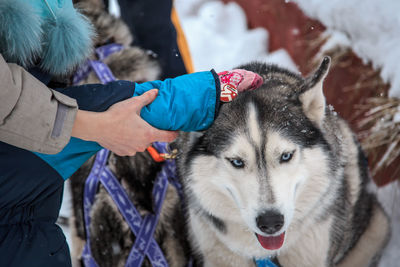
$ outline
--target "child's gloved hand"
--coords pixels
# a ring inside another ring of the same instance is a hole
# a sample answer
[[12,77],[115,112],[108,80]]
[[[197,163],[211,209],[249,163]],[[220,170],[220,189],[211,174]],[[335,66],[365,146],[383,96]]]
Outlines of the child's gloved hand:
[[221,91],[220,100],[223,102],[229,102],[233,100],[240,92],[247,90],[253,90],[258,88],[263,84],[263,80],[258,74],[248,71],[241,69],[235,69],[230,71],[226,71],[218,73],[219,81],[220,79]]

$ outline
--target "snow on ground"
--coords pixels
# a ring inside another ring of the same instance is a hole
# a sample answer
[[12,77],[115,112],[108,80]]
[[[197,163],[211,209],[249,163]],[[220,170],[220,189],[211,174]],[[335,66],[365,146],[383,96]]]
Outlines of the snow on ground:
[[[385,82],[390,82],[391,86],[389,96],[396,97],[400,97],[400,66],[399,62],[400,56],[400,0],[333,0],[329,1],[321,0],[291,0],[297,3],[304,12],[309,16],[317,19],[323,23],[331,32],[340,34],[340,39],[344,41],[344,45],[350,45],[355,53],[366,62],[371,62],[376,69],[381,69],[381,76]],[[337,39],[336,34],[334,38]]]
[[[72,217],[72,201],[69,184],[69,180],[67,180],[64,185],[64,189],[63,200],[59,215],[61,217],[66,218],[70,218],[71,215]],[[71,234],[70,229],[67,224],[59,223],[59,224],[63,231],[66,237],[66,238],[71,250],[71,245],[72,243],[71,238]],[[57,221],[60,222],[60,221],[61,220]]]
[[[278,64],[296,72],[296,66],[286,51],[282,49],[271,53],[267,52],[268,32],[264,29],[248,29],[245,15],[242,9],[235,3],[224,4],[220,1],[200,0],[174,0],[190,48],[194,65],[196,71],[208,70],[213,68],[217,71],[227,70],[244,63],[256,60]],[[400,11],[400,1],[381,0],[374,4],[374,0],[352,1],[342,1],[338,0],[326,1],[318,6],[319,0],[295,0],[300,3],[303,9],[308,9],[307,14],[320,20],[329,27],[333,25],[331,31],[339,30],[325,47],[327,48],[338,43],[352,46],[365,60],[371,60],[376,67],[383,67],[382,77],[392,82],[392,94],[400,94],[400,64],[395,66],[394,61],[400,57],[400,49],[394,47],[394,40],[400,41],[400,34],[393,36],[395,31],[400,29],[400,19],[394,19],[393,14]],[[393,183],[377,190],[379,199],[392,219],[392,237],[388,247],[385,251],[380,267],[396,267],[400,261],[400,212],[398,205],[400,201],[400,190],[398,184]],[[68,218],[71,214],[70,194],[68,185],[66,183],[63,204],[60,215]],[[111,0],[111,12],[118,15],[119,7]],[[389,2],[393,4],[391,12],[381,6]],[[68,227],[63,227],[68,242],[70,243],[69,231]],[[371,8],[374,12],[368,15],[362,16],[363,12],[371,11]],[[344,23],[342,19],[350,19],[351,23]],[[396,78],[395,69],[399,73]],[[366,30],[359,31],[357,27]]]
[[209,70],[213,67],[217,72],[232,68],[243,63],[267,57],[266,53],[268,34],[266,30],[260,28],[252,30],[248,30],[246,16],[243,10],[235,3],[230,3],[226,5],[219,1],[212,1],[204,4],[199,7],[198,12],[191,16],[180,15],[182,22],[182,26],[184,31],[190,48],[195,70],[200,71]]
[[377,189],[377,193],[379,201],[383,206],[386,212],[391,218],[391,224],[392,230],[391,237],[389,241],[388,245],[383,254],[379,266],[382,267],[394,267],[400,265],[400,210],[399,206],[400,200],[400,184],[397,182],[393,182],[393,183]]

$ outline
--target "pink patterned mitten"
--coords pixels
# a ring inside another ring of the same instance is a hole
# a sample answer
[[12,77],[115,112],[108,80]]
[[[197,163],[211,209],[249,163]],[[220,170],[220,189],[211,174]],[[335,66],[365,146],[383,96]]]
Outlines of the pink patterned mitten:
[[220,80],[221,88],[221,93],[220,100],[223,102],[229,102],[233,100],[238,94],[238,93],[242,92],[246,90],[253,90],[258,88],[263,84],[263,80],[258,74],[248,71],[241,69],[235,69],[231,71],[225,71],[218,74]]

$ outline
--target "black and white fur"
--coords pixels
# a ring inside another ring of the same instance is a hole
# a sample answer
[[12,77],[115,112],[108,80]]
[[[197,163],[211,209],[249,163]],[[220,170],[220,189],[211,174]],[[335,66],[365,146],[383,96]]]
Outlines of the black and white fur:
[[[241,66],[262,75],[264,84],[257,90],[240,94],[234,101],[223,105],[213,125],[205,133],[184,134],[179,141],[181,152],[178,162],[180,178],[184,186],[188,215],[189,241],[204,266],[254,266],[254,259],[275,256],[279,265],[286,267],[376,266],[389,233],[389,221],[375,197],[368,188],[371,183],[364,154],[349,126],[326,105],[322,85],[331,63],[327,56],[316,71],[309,77],[305,78],[276,66],[257,63]],[[255,234],[263,236],[275,236],[285,232],[284,246],[276,250],[263,249]],[[274,230],[264,227],[260,221],[276,220],[278,214],[281,221]]]

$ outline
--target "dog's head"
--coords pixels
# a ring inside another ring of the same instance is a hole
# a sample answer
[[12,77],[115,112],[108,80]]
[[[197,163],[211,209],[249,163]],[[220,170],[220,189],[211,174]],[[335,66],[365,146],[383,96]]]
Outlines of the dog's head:
[[[251,231],[252,245],[240,246],[238,250],[260,255],[266,251],[275,252],[283,246],[290,233],[290,227],[295,223],[300,223],[317,204],[320,197],[327,189],[328,183],[319,177],[325,177],[330,167],[328,163],[329,147],[323,133],[324,123],[330,112],[326,107],[322,87],[323,81],[329,69],[330,60],[327,56],[316,71],[308,79],[278,67],[259,63],[250,64],[242,67],[260,74],[264,80],[264,84],[257,90],[243,93],[230,103],[224,104],[212,127],[192,142],[192,146],[184,160],[187,167],[185,187],[193,201],[198,203],[206,213],[222,223],[229,222],[233,225],[239,225],[247,234]],[[312,185],[314,191],[306,189]]]

